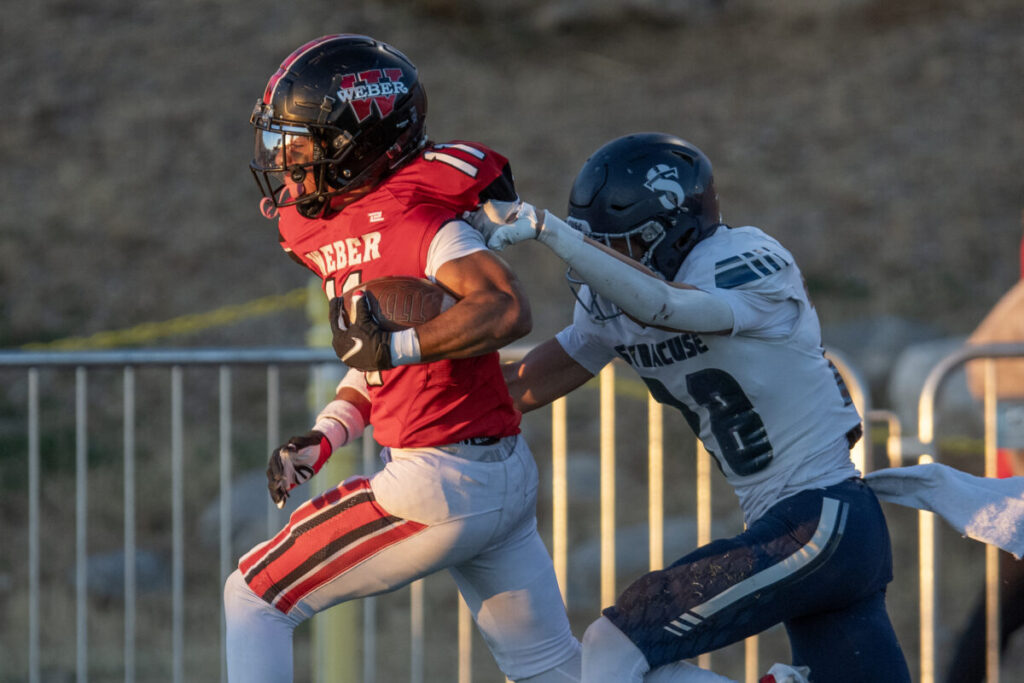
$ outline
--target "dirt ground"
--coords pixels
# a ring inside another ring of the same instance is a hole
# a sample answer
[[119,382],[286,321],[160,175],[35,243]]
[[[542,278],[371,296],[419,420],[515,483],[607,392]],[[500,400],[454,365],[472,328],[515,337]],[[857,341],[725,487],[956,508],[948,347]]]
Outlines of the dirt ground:
[[[307,275],[279,252],[274,227],[257,213],[258,192],[246,167],[253,143],[248,114],[271,72],[293,48],[318,34],[364,32],[399,46],[417,65],[430,98],[428,129],[435,140],[464,139],[486,142],[510,158],[522,197],[561,212],[573,177],[589,153],[610,138],[643,129],[671,132],[697,143],[712,159],[726,222],[760,225],[796,254],[825,326],[885,315],[921,321],[947,334],[966,334],[1018,276],[1017,252],[1024,206],[1024,8],[1018,0],[793,0],[783,3],[754,0],[509,0],[500,4],[477,0],[340,0],[330,3],[272,3],[267,0],[187,0],[183,3],[41,0],[7,13],[0,27],[4,50],[0,79],[7,104],[0,145],[5,197],[0,218],[0,348],[88,334],[234,305],[307,285]],[[571,297],[558,261],[537,244],[507,252],[534,302],[534,343],[568,322]],[[305,310],[296,309],[158,341],[164,345],[304,345],[308,326]],[[0,603],[6,616],[0,632],[0,681],[20,681],[22,660],[23,570],[7,552],[0,559]],[[961,538],[943,539],[951,564],[942,572],[948,591],[940,646],[948,647],[980,576],[978,550]],[[898,547],[894,618],[909,656],[916,657],[914,615],[901,596],[916,597],[913,548],[899,541],[913,533],[915,520],[891,513]],[[5,436],[0,454],[3,536],[24,520],[23,474]],[[97,642],[108,635],[115,648],[96,656],[93,680],[119,680],[119,603],[94,604]],[[167,605],[144,602],[153,623],[144,680],[163,680],[167,650],[161,631]],[[55,479],[45,496],[50,521],[67,524],[74,478]],[[60,598],[74,597],[65,582],[45,604],[47,623],[74,625]],[[119,487],[116,455],[91,475],[94,492]],[[407,635],[401,596],[381,627],[396,643]],[[199,605],[189,607],[193,633],[212,635],[216,614]],[[138,533],[166,539],[166,515],[154,510]],[[216,595],[218,581],[191,564],[188,575],[202,593]],[[195,662],[217,662],[216,642],[193,642]],[[55,632],[44,641],[50,652],[72,655],[66,635]],[[97,509],[93,517],[119,533],[119,511]],[[3,395],[5,431],[22,394]],[[495,672],[478,640],[475,657],[487,681]],[[766,656],[785,652],[780,634],[766,636]],[[57,666],[48,680],[72,680],[67,668]],[[574,612],[574,625],[584,626],[591,612]],[[68,561],[71,546],[57,546],[55,556]],[[452,609],[439,606],[439,620],[448,625]],[[443,642],[428,651],[445,658]],[[736,654],[715,660],[733,666]]]

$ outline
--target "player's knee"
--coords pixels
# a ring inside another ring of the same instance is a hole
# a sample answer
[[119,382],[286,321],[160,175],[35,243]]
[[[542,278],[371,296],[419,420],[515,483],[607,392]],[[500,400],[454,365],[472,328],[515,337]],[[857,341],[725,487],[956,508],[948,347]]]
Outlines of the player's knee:
[[229,637],[233,634],[243,634],[264,629],[272,630],[282,636],[287,635],[306,617],[295,609],[292,614],[286,615],[268,603],[253,591],[245,581],[240,572],[236,570],[225,580],[224,595],[225,618]]
[[648,662],[640,649],[617,627],[610,620],[602,616],[591,624],[583,634],[582,680],[609,681],[632,681],[650,669]]
[[229,576],[225,582],[224,591],[224,603],[225,613],[228,620],[242,619],[260,612],[277,611],[251,590],[239,571],[235,570]]
[[244,610],[246,605],[252,602],[247,599],[246,592],[252,594],[251,590],[242,577],[239,571],[235,569],[226,580],[224,586],[223,598],[225,611],[228,616],[232,615]]
[[608,619],[603,616],[595,620],[586,630],[582,639],[584,651],[609,650],[619,652],[639,651],[626,635]]
[[578,650],[575,655],[565,662],[549,670],[539,674],[525,678],[516,679],[516,683],[579,683],[581,679],[581,655]]

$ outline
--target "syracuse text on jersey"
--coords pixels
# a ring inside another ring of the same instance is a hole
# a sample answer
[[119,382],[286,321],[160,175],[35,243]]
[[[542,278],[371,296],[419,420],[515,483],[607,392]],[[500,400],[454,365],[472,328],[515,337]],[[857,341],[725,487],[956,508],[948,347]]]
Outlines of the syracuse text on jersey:
[[646,368],[666,366],[709,351],[707,347],[698,335],[690,333],[685,333],[657,343],[648,344],[620,345],[615,346],[615,351],[628,363],[634,367],[642,367]]

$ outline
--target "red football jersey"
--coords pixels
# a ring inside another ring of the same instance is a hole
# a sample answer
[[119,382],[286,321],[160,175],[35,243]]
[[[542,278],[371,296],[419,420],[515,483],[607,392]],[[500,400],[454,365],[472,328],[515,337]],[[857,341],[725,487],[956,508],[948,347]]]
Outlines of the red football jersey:
[[[429,145],[417,158],[403,166],[368,195],[344,207],[342,211],[327,218],[307,219],[290,206],[280,210],[279,227],[282,247],[321,278],[328,300],[363,282],[392,275],[425,277],[427,251],[439,228],[489,198],[509,199],[514,194],[506,158],[477,143],[454,142]],[[497,352],[478,357],[403,366],[367,376],[372,406],[371,418],[375,440],[387,447],[421,447],[453,443],[473,437],[514,435],[519,431],[520,414],[515,410],[500,370]]]

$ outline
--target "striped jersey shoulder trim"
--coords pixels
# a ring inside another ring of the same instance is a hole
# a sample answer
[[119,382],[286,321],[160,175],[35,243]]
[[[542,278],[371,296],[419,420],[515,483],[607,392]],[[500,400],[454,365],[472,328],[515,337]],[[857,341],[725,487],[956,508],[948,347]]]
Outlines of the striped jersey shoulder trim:
[[716,262],[715,267],[715,286],[722,289],[734,288],[773,274],[790,265],[791,261],[776,251],[766,248],[758,247]]

